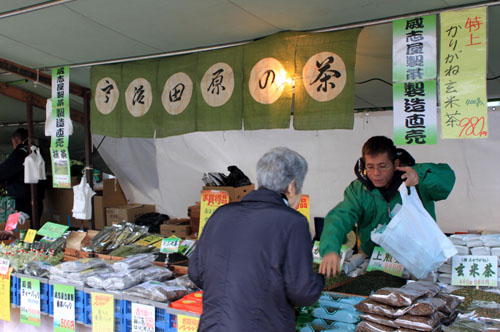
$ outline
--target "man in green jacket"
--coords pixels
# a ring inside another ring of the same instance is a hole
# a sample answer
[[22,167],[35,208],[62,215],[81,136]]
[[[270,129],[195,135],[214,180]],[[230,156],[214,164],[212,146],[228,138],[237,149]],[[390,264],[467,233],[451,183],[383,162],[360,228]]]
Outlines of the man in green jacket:
[[320,242],[320,253],[323,258],[319,272],[328,276],[339,272],[340,254],[341,246],[346,235],[357,225],[362,251],[368,255],[371,254],[375,245],[370,238],[371,231],[381,224],[388,224],[391,218],[391,213],[397,204],[402,204],[398,189],[403,180],[408,186],[415,186],[423,205],[432,217],[436,220],[434,202],[448,198],[455,182],[455,175],[452,169],[446,164],[423,163],[418,165],[407,151],[400,149],[396,149],[391,139],[384,136],[373,136],[363,145],[362,156],[355,166],[355,172],[358,178],[347,187],[344,193],[344,200],[328,213],[325,219],[325,223]]

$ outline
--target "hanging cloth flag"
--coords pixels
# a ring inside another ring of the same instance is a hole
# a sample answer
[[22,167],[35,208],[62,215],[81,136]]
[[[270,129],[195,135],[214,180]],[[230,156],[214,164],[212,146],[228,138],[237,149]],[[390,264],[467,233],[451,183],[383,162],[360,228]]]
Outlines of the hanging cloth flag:
[[243,46],[244,72],[243,99],[244,130],[250,130],[280,128],[289,128],[291,115],[293,90],[292,85],[292,79],[295,75],[294,57],[298,32],[283,32]]
[[197,68],[198,54],[190,54],[181,56],[163,58],[160,61],[158,69],[158,96],[162,106],[158,115],[157,126],[157,137],[165,137],[184,134],[196,131],[196,108],[197,110],[196,95],[198,90],[194,88],[194,84],[199,81],[197,75]]
[[122,136],[121,123],[121,114],[125,107],[124,102],[124,91],[119,89],[122,81],[122,64],[107,65],[95,66],[91,68],[90,79],[92,92],[91,113],[91,129],[92,133],[119,138]]
[[242,64],[243,58],[243,47],[234,47],[225,49],[202,53],[198,58],[197,75],[202,81],[195,85],[198,91],[197,96],[196,130],[201,131],[234,130],[241,130],[242,126],[242,110],[243,68]]
[[69,76],[69,66],[57,68],[52,69],[52,97],[53,119],[55,119],[56,125],[55,129],[52,133],[50,150],[52,167],[53,183],[53,188],[71,188],[71,184],[70,161],[68,149],[69,141],[69,124],[70,120],[69,93],[69,87],[70,83]]
[[427,144],[437,144],[437,121],[436,74],[436,15],[423,16],[393,21],[393,107],[394,129],[394,141],[396,145],[412,144],[416,145]]
[[486,7],[472,9],[446,12],[441,14],[440,85],[441,126],[443,138],[487,138],[487,132],[486,58],[487,54],[487,14]]
[[325,33],[303,33],[298,36],[296,55],[295,98],[293,123],[296,130],[345,129],[352,129],[354,121],[354,94],[356,53],[357,41],[361,29],[351,29],[345,31]]
[[150,138],[154,137],[154,131],[161,105],[157,97],[157,89],[158,59],[153,60],[147,60],[136,62],[124,63],[122,67],[122,81],[118,88],[124,92],[124,107],[121,111],[121,125],[123,137],[129,137]]

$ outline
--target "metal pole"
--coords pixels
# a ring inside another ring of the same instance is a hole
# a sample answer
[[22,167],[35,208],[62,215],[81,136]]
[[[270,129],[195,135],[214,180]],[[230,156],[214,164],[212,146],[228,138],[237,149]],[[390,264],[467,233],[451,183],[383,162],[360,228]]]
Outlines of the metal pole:
[[[86,90],[83,97],[84,107],[84,132],[85,138],[84,136],[85,142],[85,172],[84,176],[87,176],[87,181],[92,188],[93,186],[93,169],[91,152],[92,148],[92,142],[90,126],[90,102],[91,94],[90,90]],[[90,228],[93,229],[95,228],[95,221],[92,215],[90,222]]]
[[[31,202],[31,206],[32,212],[31,216],[32,220],[31,226],[35,228],[35,229],[39,229],[39,217],[40,219],[38,208],[38,195],[37,184],[30,184]],[[31,147],[33,144],[34,133],[33,118],[33,106],[30,99],[29,99],[26,104],[27,119],[28,127],[28,143],[29,153],[31,153]]]

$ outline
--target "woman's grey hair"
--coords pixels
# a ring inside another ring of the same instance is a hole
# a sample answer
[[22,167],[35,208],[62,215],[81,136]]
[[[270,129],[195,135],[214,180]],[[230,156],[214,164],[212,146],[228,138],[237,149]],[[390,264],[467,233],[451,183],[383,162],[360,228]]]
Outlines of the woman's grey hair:
[[297,193],[301,192],[304,179],[308,169],[307,161],[298,153],[285,147],[278,147],[272,149],[261,157],[257,164],[257,179],[259,188],[264,188],[275,191],[279,193],[285,193],[288,186],[295,179]]

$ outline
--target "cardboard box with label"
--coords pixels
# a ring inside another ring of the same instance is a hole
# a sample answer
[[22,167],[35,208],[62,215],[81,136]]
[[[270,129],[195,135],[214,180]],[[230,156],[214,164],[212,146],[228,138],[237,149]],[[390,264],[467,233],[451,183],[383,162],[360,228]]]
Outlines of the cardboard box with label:
[[130,204],[114,207],[110,207],[106,208],[106,217],[107,225],[110,225],[122,222],[122,221],[133,222],[140,216],[149,213],[155,212],[155,205],[141,204]]
[[239,187],[227,187],[223,186],[219,187],[204,186],[202,190],[212,190],[225,191],[228,193],[230,202],[236,202],[241,201],[241,199],[251,191],[255,189],[255,184]]
[[170,219],[164,224],[160,225],[160,234],[164,237],[168,237],[174,235],[180,238],[187,238],[190,234],[190,224],[189,219]]

